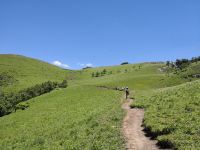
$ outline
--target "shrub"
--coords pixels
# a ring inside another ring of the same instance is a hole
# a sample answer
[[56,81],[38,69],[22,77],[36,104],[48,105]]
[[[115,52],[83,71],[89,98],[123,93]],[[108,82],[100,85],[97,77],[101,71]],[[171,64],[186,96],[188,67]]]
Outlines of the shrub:
[[67,80],[63,80],[63,82],[57,86],[61,87],[59,88],[66,88],[68,85]]
[[103,69],[102,73],[105,74],[106,74],[107,70],[105,69]]
[[125,62],[121,63],[121,65],[125,65],[130,64],[128,62]]
[[170,61],[167,61],[166,64],[169,68],[170,65]]
[[192,63],[196,62],[196,64],[199,60],[200,62],[200,56],[198,57],[194,57],[191,59],[178,59],[174,62],[167,61],[166,64],[166,66],[170,67],[170,64],[172,68],[177,67],[175,68],[181,69],[181,70],[185,68]]
[[4,72],[0,74],[0,86],[6,86],[10,84],[12,84],[16,81],[14,77],[5,72]]
[[15,111],[19,109],[22,110],[24,110],[28,108],[29,106],[29,104],[25,102],[22,102],[18,104],[15,106]]
[[95,74],[93,71],[92,76],[93,77],[98,77],[103,76],[107,74],[112,74],[112,70],[111,72],[107,72],[106,68],[105,70],[104,68],[103,71],[99,72],[97,71]]
[[84,69],[82,70],[93,68],[88,66],[81,69]]
[[93,71],[92,76],[93,77],[95,77],[95,73]]
[[34,86],[23,90],[17,93],[11,93],[7,95],[5,95],[2,93],[1,92],[0,99],[0,116],[3,116],[10,113],[15,110],[19,108],[19,109],[23,109],[27,108],[27,105],[24,103],[19,103],[25,101],[26,101],[30,99],[41,95],[49,92],[58,87],[61,88],[66,88],[67,86],[67,80],[63,80],[63,82],[59,84],[60,83],[54,82],[50,82],[52,81],[45,82],[41,84],[38,84]]
[[100,75],[100,73],[98,72],[96,72],[95,77],[99,77]]

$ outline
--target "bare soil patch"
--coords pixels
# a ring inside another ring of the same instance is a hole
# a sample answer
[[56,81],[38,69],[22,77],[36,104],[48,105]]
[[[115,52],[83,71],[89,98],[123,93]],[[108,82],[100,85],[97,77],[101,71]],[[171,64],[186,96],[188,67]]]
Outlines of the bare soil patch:
[[123,121],[123,133],[125,137],[126,141],[126,149],[129,150],[159,150],[158,146],[156,145],[157,141],[155,140],[151,140],[150,137],[145,136],[144,127],[143,129],[142,124],[144,116],[144,111],[145,110],[136,108],[132,109],[130,108],[130,104],[131,104],[133,100],[132,99],[128,99],[123,103],[122,108],[126,111],[126,115]]

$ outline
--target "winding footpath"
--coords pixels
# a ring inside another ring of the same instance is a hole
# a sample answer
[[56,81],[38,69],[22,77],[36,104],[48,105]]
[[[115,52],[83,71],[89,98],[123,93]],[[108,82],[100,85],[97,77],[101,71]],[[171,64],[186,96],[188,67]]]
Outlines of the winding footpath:
[[125,137],[126,141],[126,150],[159,150],[159,149],[156,145],[157,141],[153,140],[152,140],[148,137],[146,137],[144,132],[143,129],[142,124],[144,116],[144,110],[135,108],[133,109],[130,108],[130,104],[131,104],[133,100],[132,99],[128,99],[123,103],[122,108],[126,111],[126,115],[123,121],[123,133]]

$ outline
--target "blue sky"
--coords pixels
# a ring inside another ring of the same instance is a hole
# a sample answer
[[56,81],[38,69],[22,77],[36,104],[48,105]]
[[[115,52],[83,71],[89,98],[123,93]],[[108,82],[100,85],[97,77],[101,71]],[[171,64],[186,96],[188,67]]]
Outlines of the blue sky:
[[86,65],[100,66],[120,64],[121,62],[126,61],[133,63],[140,62],[174,60],[177,58],[187,58],[200,55],[200,0],[0,0],[0,53],[6,53],[19,54],[40,59],[51,63],[56,60],[57,65],[63,65],[68,66],[72,69],[80,68]]

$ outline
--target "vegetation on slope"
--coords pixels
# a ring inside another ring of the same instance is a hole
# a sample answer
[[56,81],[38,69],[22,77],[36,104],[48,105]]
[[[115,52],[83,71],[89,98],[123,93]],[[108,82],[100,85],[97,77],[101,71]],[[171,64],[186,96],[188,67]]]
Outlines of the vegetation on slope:
[[[123,112],[121,109],[120,99],[123,93],[115,91],[98,88],[98,86],[103,86],[112,88],[128,86],[133,91],[131,96],[136,98],[136,103],[134,106],[146,108],[144,125],[149,132],[153,133],[155,137],[158,137],[160,144],[167,144],[179,149],[190,149],[199,146],[197,142],[199,131],[197,131],[198,123],[198,100],[199,96],[197,92],[199,88],[199,81],[189,83],[176,87],[172,87],[180,84],[198,79],[192,76],[199,73],[200,63],[194,62],[181,69],[177,68],[166,68],[164,63],[125,64],[119,66],[92,68],[88,68],[83,70],[73,71],[64,70],[40,61],[19,56],[11,55],[0,55],[4,59],[0,59],[0,69],[2,66],[2,74],[6,73],[6,79],[4,76],[3,89],[4,92],[13,91],[19,91],[35,85],[48,81],[60,82],[67,78],[69,82],[69,88],[57,90],[47,94],[29,100],[26,104],[22,103],[25,108],[27,103],[29,108],[24,111],[18,110],[14,113],[0,118],[0,132],[2,136],[0,138],[0,149],[110,149],[123,149],[123,137],[121,137],[120,128],[123,117]],[[103,74],[95,77],[96,72]],[[186,136],[186,140],[182,139]]]
[[0,86],[3,86],[1,87],[11,85],[15,82],[16,82],[15,78],[7,73],[6,72],[2,72],[0,75]]
[[[37,97],[28,101],[29,108],[24,111],[18,110],[16,112],[4,117],[0,118],[0,128],[2,135],[0,141],[1,149],[24,149],[82,149],[123,149],[123,138],[120,131],[121,127],[121,122],[123,118],[123,112],[121,109],[120,99],[123,93],[116,91],[99,88],[95,86],[106,84],[110,86],[115,86],[114,83],[121,77],[121,81],[117,85],[122,86],[127,84],[131,85],[126,78],[133,79],[137,78],[142,72],[149,72],[149,74],[156,72],[159,73],[154,65],[155,64],[139,64],[135,65],[125,65],[118,67],[107,67],[106,70],[111,70],[114,74],[98,78],[92,78],[91,73],[95,71],[102,70],[105,68],[92,68],[81,71],[75,71],[71,73],[76,80],[69,81],[69,89],[54,91],[48,94]],[[23,80],[22,76],[18,76],[21,82]],[[35,79],[36,80],[40,78],[38,75]],[[19,87],[25,87],[27,85]],[[17,135],[14,137],[11,135]],[[158,64],[159,66],[163,64]]]
[[[200,81],[192,81],[198,79],[198,76],[193,76],[200,74],[200,61],[190,62],[184,67],[180,68],[174,67],[173,69],[164,67],[166,70],[163,71],[168,75],[162,80],[170,82],[177,86],[172,87],[167,84],[166,88],[154,89],[136,91],[134,96],[136,97],[135,103],[131,105],[134,107],[145,108],[145,113],[144,124],[146,131],[154,137],[158,139],[160,145],[164,147],[172,147],[175,149],[187,150],[190,149],[197,149],[200,147],[199,138],[199,128],[198,130],[200,120],[198,119],[199,114],[200,94],[199,96],[200,85]],[[177,85],[182,82],[189,82],[182,85]]]
[[191,81],[197,78],[200,78],[200,57],[194,57],[190,60],[186,59],[180,59],[180,60],[178,59],[174,62],[169,62],[169,61],[165,64],[168,66],[163,67],[163,71],[164,71],[169,74],[172,73],[188,80],[189,81]]
[[[102,86],[117,87],[128,86],[132,89],[146,89],[156,87],[162,87],[162,85],[159,85],[164,82],[161,80],[165,78],[165,73],[161,72],[157,69],[164,66],[164,64],[160,63],[155,64],[149,63],[144,63],[142,64],[131,64],[119,66],[107,67],[91,68],[93,69],[84,70],[79,73],[77,77],[77,80],[72,81],[73,84],[80,84],[95,85]],[[105,68],[107,73],[108,72],[112,71],[112,74],[107,74],[103,76],[97,77],[99,78],[93,77],[92,78],[92,73],[95,72],[104,72]]]
[[0,117],[10,113],[14,111],[16,111],[17,108],[21,108],[24,109],[24,107],[18,107],[22,105],[16,105],[19,104],[21,102],[23,102],[35,97],[36,97],[49,92],[55,89],[56,88],[66,88],[67,86],[67,81],[65,80],[64,79],[62,83],[52,82],[51,81],[45,82],[41,84],[36,84],[35,86],[31,87],[28,88],[18,92],[19,93],[11,93],[7,95],[1,94],[0,95]]
[[50,81],[61,82],[65,79],[68,79],[68,76],[70,71],[62,69],[47,63],[34,59],[22,56],[16,55],[0,55],[0,83],[4,84],[1,84],[0,91],[2,91],[5,93],[15,92],[18,91],[28,88],[37,84],[41,84],[44,82]]
[[52,90],[57,87],[62,87],[62,85],[58,83],[67,78],[69,71],[64,70],[57,67],[41,61],[22,56],[14,55],[0,55],[0,116],[2,116],[10,113],[16,109],[16,105],[20,102],[28,100],[32,98],[51,91]]
[[114,150],[123,149],[123,138],[121,135],[121,123],[123,116],[123,112],[121,109],[121,104],[119,100],[121,96],[121,93],[111,90],[107,90],[90,86],[75,86],[60,90],[56,90],[50,93],[33,99],[29,101],[30,107],[24,111],[18,110],[17,112],[0,118],[0,149],[14,149],[18,150],[37,149],[78,149],[97,149]]
[[166,146],[172,146],[176,149],[186,150],[191,149],[196,149],[200,148],[200,144],[199,142],[200,138],[199,134],[200,118],[199,119],[200,95],[199,93],[200,89],[200,81],[193,81],[193,82],[170,88],[162,89],[156,91],[150,95],[149,94],[145,96],[141,97],[137,97],[136,101],[133,105],[133,107],[141,107],[145,108],[146,112],[145,111],[144,125],[147,130],[156,137],[157,136],[160,144]]

